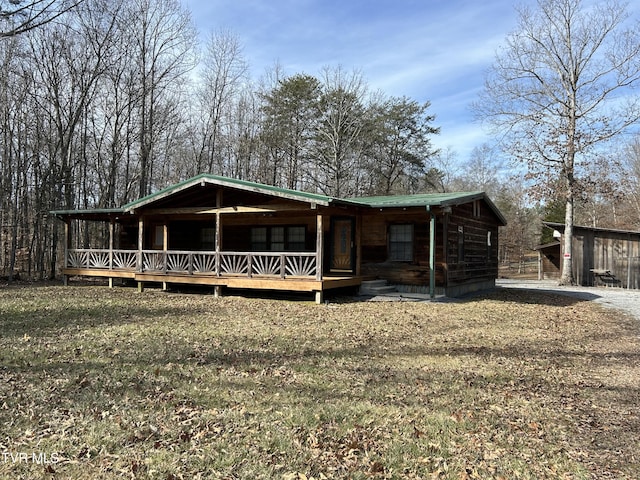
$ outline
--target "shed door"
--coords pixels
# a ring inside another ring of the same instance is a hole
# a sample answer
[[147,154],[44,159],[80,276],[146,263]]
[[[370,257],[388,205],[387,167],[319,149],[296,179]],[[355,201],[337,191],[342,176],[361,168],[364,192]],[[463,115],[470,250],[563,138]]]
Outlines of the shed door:
[[354,220],[351,218],[337,218],[332,220],[331,225],[331,262],[330,267],[332,271],[353,272],[354,246]]

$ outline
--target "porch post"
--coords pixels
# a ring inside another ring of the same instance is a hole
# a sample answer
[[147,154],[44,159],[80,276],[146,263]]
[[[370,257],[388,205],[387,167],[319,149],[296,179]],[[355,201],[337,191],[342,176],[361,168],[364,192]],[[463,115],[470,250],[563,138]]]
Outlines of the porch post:
[[445,292],[449,284],[449,254],[447,245],[448,245],[449,216],[450,212],[445,209],[443,219],[442,237],[443,253],[442,251],[443,271],[444,288]]
[[319,213],[317,215],[317,225],[316,248],[316,280],[320,281],[322,280],[323,258],[323,215]]
[[362,232],[362,214],[358,214],[356,218],[356,233],[355,237],[356,243],[356,267],[355,272],[356,276],[361,276],[361,260],[362,244],[361,240]]
[[[68,261],[69,254],[69,250],[71,245],[70,230],[70,220],[65,218],[64,223],[64,255],[63,268],[67,268],[69,260]],[[68,275],[63,273],[63,285],[66,286],[68,285]]]
[[315,291],[315,300],[316,304],[321,304],[323,301],[322,273],[323,267],[323,215],[318,212],[316,222],[316,254],[315,258],[316,262],[316,280],[320,282],[320,290]]
[[[138,272],[143,272],[143,255],[144,233],[144,217],[140,215],[138,223],[138,263],[137,268]],[[145,289],[142,281],[138,281],[138,291],[141,292]]]
[[429,242],[429,294],[431,299],[435,299],[435,268],[436,264],[435,259],[435,242],[436,234],[435,236],[436,225],[435,216],[429,205],[427,209],[430,215]]
[[[167,256],[168,254],[168,225],[166,221],[166,219],[163,224],[163,248],[165,264],[165,274],[166,276],[166,272],[168,260]],[[162,290],[165,291],[169,288],[167,282],[162,282]]]
[[538,250],[538,280],[543,280],[544,276],[544,273],[543,268],[544,268],[541,250]]
[[[216,260],[215,265],[215,274],[218,278],[220,275],[220,268],[221,258],[220,254],[221,244],[221,236],[222,232],[221,227],[221,218],[220,209],[222,206],[223,199],[222,194],[223,196],[222,188],[218,187],[216,194],[216,204],[215,227],[215,256]],[[217,298],[222,295],[222,286],[216,285],[214,288],[214,296]]]
[[[113,270],[113,260],[114,238],[114,219],[110,217],[109,226],[109,270]],[[113,277],[109,276],[109,288],[113,288]]]

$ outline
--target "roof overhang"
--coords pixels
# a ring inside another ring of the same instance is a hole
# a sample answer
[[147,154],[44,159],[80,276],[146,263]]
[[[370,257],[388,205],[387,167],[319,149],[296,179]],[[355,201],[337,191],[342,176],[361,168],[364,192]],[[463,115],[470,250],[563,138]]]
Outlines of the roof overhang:
[[485,192],[454,192],[452,193],[435,193],[408,195],[363,197],[351,199],[361,205],[376,209],[399,208],[428,208],[426,209],[454,207],[478,200],[483,200],[498,219],[501,226],[505,226],[507,223],[506,219]]
[[308,204],[311,206],[328,206],[337,201],[334,198],[318,194],[302,192],[241,180],[234,179],[207,174],[202,174],[164,189],[135,201],[128,203],[122,209],[127,212],[133,212],[147,206],[185,190],[199,186],[203,186],[211,185],[270,196]]
[[[365,209],[400,209],[417,208],[431,210],[440,208],[446,212],[448,208],[480,200],[486,204],[498,220],[500,226],[506,225],[506,219],[495,205],[484,192],[431,193],[427,194],[381,196],[351,198],[339,198],[313,193],[304,192],[208,174],[201,174],[129,203],[120,208],[113,209],[61,210],[51,211],[53,215],[64,220],[69,219],[99,220],[106,221],[128,214],[136,214],[142,211],[153,211],[157,213],[166,213],[162,202],[181,193],[193,195],[199,187],[215,186],[242,192],[247,192],[298,203],[304,208],[313,209],[320,207],[335,207]],[[291,210],[292,205],[274,205],[270,201],[268,205],[249,204],[245,205],[178,205],[169,209],[173,213],[195,214],[206,213],[231,213],[236,212],[259,213]]]
[[112,218],[116,218],[125,214],[124,208],[112,208],[110,209],[89,209],[67,210],[55,210],[48,212],[57,218],[64,220],[67,219],[78,219],[92,221],[104,221]]

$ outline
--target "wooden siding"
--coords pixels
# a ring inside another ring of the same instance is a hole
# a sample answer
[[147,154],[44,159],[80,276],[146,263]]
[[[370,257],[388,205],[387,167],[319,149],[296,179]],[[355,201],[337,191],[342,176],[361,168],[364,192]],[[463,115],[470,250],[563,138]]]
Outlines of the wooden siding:
[[[446,232],[447,244],[447,264],[448,286],[461,284],[479,279],[496,278],[498,273],[498,227],[495,218],[483,204],[478,207],[470,203],[454,207],[448,219]],[[490,239],[491,245],[488,245],[488,233],[490,233]]]
[[[422,209],[417,212],[395,211],[382,212],[375,215],[364,215],[362,225],[362,264],[361,271],[363,275],[368,276],[383,278],[393,284],[406,285],[416,285],[429,286],[429,214]],[[396,224],[413,224],[413,261],[389,261],[389,253],[388,234],[389,226]],[[441,235],[436,235],[436,284],[443,286],[445,282],[444,267],[442,259],[443,244]],[[436,230],[442,232],[442,217],[438,217]]]
[[619,281],[617,285],[624,288],[640,289],[640,234],[581,229],[577,227],[574,236],[573,257],[574,277],[579,285],[594,285],[594,279],[591,269],[608,270],[612,272]]
[[[391,210],[363,216],[362,235],[362,274],[386,279],[391,283],[403,285],[422,286],[429,286],[429,213],[421,209],[411,210]],[[454,286],[485,279],[496,279],[498,271],[498,232],[497,219],[483,203],[475,206],[471,203],[451,208],[451,213],[439,212],[436,216],[436,242],[435,246],[436,268],[436,286],[442,287]],[[391,224],[414,224],[414,251],[413,260],[409,262],[389,261],[388,230]],[[488,245],[488,232],[491,232],[491,246]],[[462,234],[458,233],[462,226]]]
[[541,256],[541,266],[544,279],[558,279],[560,276],[560,245],[558,245],[554,248],[545,250],[545,251]]
[[[594,286],[597,282],[592,270],[610,271],[617,281],[607,283],[608,285],[640,290],[640,232],[632,232],[575,226],[572,255],[573,275],[577,284],[584,286]],[[540,246],[540,252],[543,258],[541,263],[545,278],[556,278],[561,274],[563,253],[563,238],[558,245]],[[553,228],[564,229],[563,225],[551,224]]]

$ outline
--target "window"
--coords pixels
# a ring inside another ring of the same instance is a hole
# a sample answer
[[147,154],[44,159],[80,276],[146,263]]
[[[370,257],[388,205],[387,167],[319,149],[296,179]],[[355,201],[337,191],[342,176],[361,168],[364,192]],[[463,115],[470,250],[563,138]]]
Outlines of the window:
[[267,227],[255,227],[251,229],[251,247],[252,251],[267,251]]
[[287,227],[287,234],[288,250],[295,251],[303,251],[305,248],[305,238],[306,228],[303,226],[298,226],[294,227]]
[[394,261],[413,261],[413,225],[409,224],[404,224],[402,225],[390,225],[389,230],[389,260]]
[[285,227],[271,227],[271,239],[270,250],[275,251],[285,251]]
[[211,227],[203,227],[201,230],[201,246],[203,250],[215,250],[215,238],[216,232],[215,228]]
[[477,217],[476,218],[481,216],[480,209],[480,200],[477,200],[473,201],[473,217]]
[[154,229],[153,245],[153,249],[163,249],[164,247],[164,226],[162,225],[156,225]]
[[273,226],[269,227],[255,227],[251,228],[251,250],[264,252],[269,251],[304,251],[306,240],[306,227],[302,226]]

